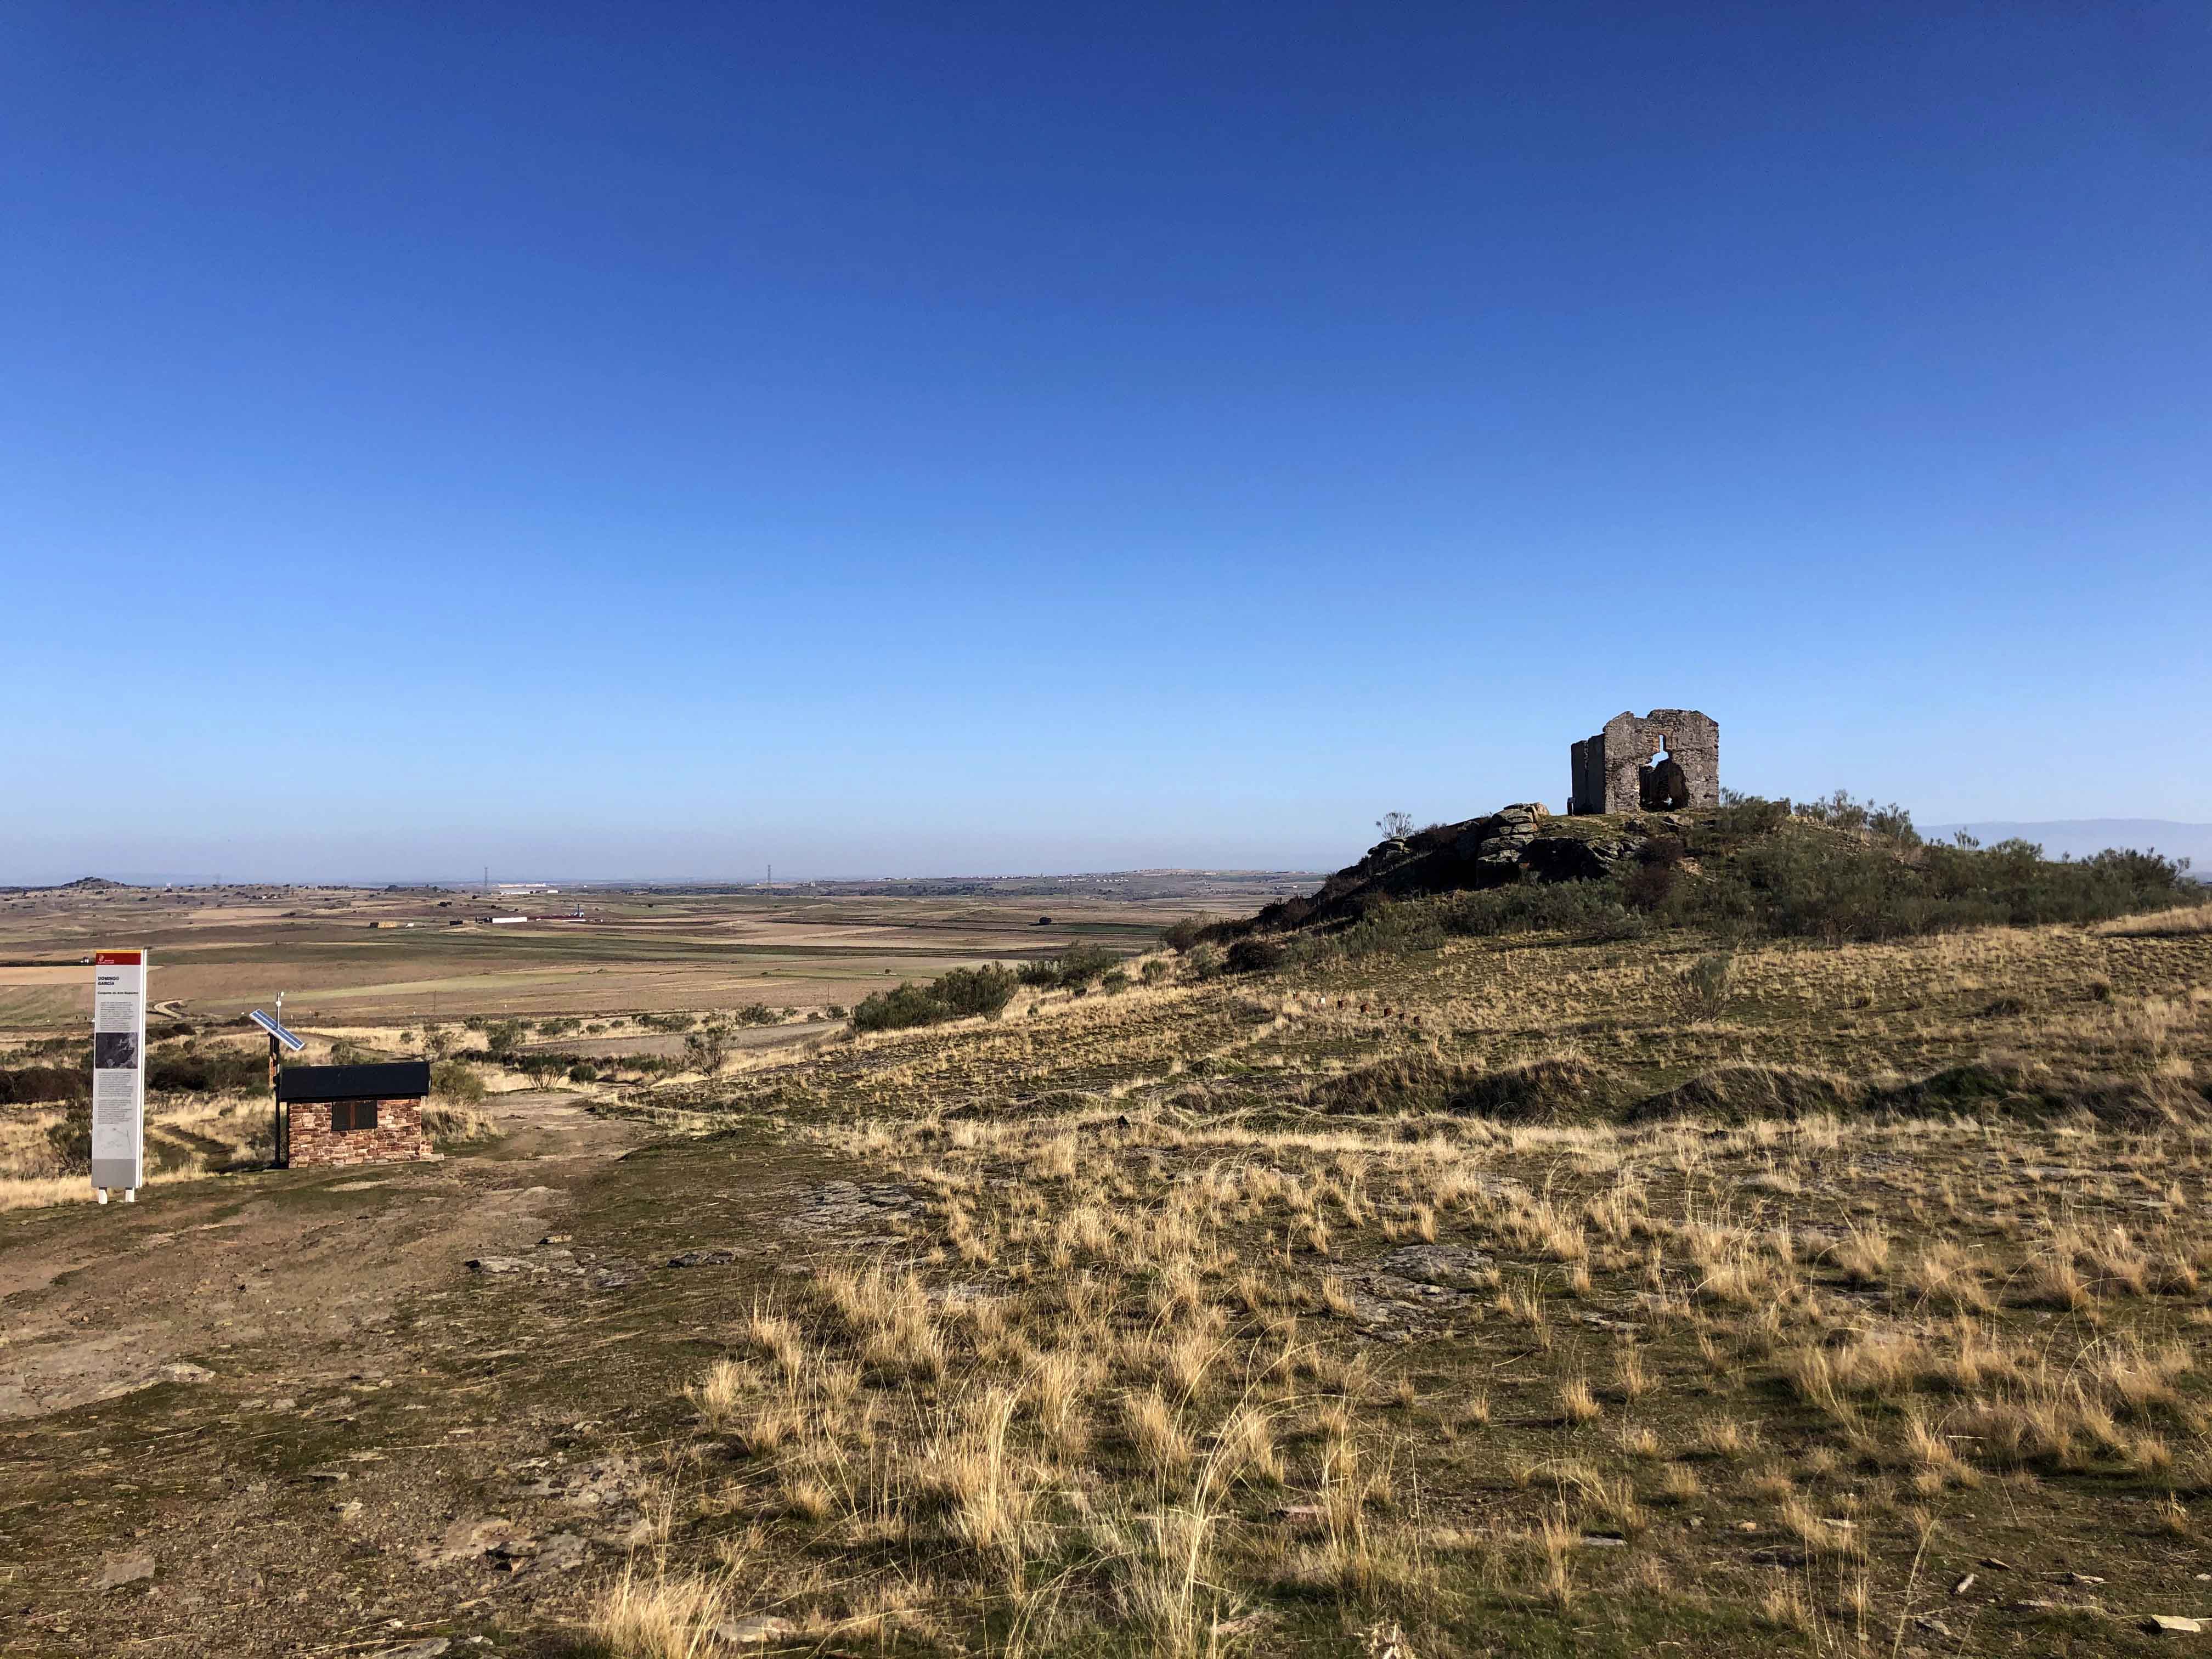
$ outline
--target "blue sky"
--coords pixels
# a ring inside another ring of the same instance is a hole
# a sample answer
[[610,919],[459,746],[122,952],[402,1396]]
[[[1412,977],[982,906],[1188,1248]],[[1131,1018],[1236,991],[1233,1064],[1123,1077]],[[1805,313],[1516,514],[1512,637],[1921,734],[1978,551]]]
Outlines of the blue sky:
[[1722,722],[1725,781],[1769,793],[1871,793],[1933,820],[2212,817],[2212,769],[2188,757],[2212,730],[2212,23],[2200,7],[1853,6],[110,6],[15,5],[0,22],[1,882],[124,871],[266,876],[816,874],[1344,862],[1394,806],[1427,821],[1565,794],[1567,744],[1626,708],[1702,706]]

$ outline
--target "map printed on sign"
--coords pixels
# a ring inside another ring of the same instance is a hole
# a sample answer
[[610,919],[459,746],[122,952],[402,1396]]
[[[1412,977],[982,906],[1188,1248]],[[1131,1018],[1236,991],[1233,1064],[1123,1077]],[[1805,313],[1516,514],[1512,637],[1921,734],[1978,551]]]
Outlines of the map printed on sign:
[[147,951],[141,950],[102,951],[94,954],[91,1178],[94,1189],[134,1191],[143,1183],[143,1124]]

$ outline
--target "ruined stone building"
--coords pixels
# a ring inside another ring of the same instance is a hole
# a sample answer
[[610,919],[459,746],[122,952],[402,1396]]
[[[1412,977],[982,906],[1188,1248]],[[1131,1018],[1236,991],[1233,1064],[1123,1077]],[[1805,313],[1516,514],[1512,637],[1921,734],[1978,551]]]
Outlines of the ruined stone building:
[[1718,724],[1696,710],[1656,709],[1641,717],[1625,711],[1607,722],[1600,732],[1572,744],[1570,814],[1621,813],[1718,805]]

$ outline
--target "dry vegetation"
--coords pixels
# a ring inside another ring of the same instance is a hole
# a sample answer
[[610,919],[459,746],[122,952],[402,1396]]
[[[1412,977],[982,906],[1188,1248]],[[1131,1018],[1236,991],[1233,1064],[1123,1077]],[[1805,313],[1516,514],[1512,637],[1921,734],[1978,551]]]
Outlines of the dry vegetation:
[[2117,1650],[2148,1614],[2206,1612],[2197,1516],[2212,1484],[2212,1224],[2203,1214],[2212,1061],[2212,936],[2190,915],[2132,924],[1995,931],[1845,949],[1614,946],[1516,939],[1273,978],[1018,1000],[1002,1020],[860,1039],[806,1059],[745,1061],[735,1082],[656,1091],[648,1108],[672,1127],[747,1121],[834,1149],[927,1206],[865,1249],[820,1256],[772,1297],[730,1311],[726,1352],[690,1384],[696,1432],[667,1540],[608,1593],[598,1639],[619,1654],[678,1654],[717,1621],[757,1614],[802,1649],[1165,1653],[1639,1650],[1871,1651]]

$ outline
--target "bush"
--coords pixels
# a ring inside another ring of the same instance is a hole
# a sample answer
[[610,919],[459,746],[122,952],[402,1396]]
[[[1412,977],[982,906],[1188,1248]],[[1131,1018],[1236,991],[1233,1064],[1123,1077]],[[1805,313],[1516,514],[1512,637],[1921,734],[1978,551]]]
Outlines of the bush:
[[1895,803],[1878,807],[1872,799],[1855,800],[1842,788],[1824,799],[1798,804],[1796,814],[1835,828],[1866,832],[1875,838],[1902,846],[1918,846],[1922,841],[1913,826],[1910,811]]
[[1681,841],[1670,836],[1653,838],[1638,849],[1637,866],[1622,883],[1622,898],[1629,908],[1644,914],[1658,909],[1673,892],[1680,879],[1681,862],[1687,850]]
[[1117,994],[1128,989],[1133,981],[1125,969],[1117,967],[1108,971],[1100,980],[1099,988],[1103,994]]
[[2013,840],[1989,848],[1938,845],[1905,850],[1898,844],[1838,838],[1809,832],[1780,835],[1753,843],[1701,881],[1683,885],[1667,907],[1668,920],[1717,929],[1840,941],[1882,939],[1983,927],[2089,922],[2188,902],[2197,896],[2183,862],[2132,850],[2109,850],[2087,860],[2046,860],[2034,844]]
[[86,1173],[89,1171],[91,1153],[91,1124],[89,1099],[72,1104],[62,1121],[48,1126],[46,1133],[51,1152],[62,1166],[61,1173],[67,1175]]
[[485,1097],[486,1089],[482,1078],[468,1062],[458,1060],[445,1060],[434,1063],[432,1067],[431,1082],[433,1097],[465,1105],[479,1103]]
[[1018,972],[1019,983],[1037,987],[1055,987],[1079,989],[1094,983],[1119,964],[1121,958],[1113,951],[1097,945],[1084,944],[1071,946],[1059,957],[1025,963]]
[[1791,815],[1792,806],[1788,799],[1772,800],[1723,787],[1720,793],[1720,804],[1712,818],[1712,827],[1718,835],[1735,839],[1743,839],[1767,834],[1780,827]]
[[1060,985],[1073,988],[1095,983],[1119,963],[1120,958],[1113,951],[1096,945],[1084,944],[1072,946],[1058,958]]
[[269,1085],[267,1055],[234,1049],[186,1050],[174,1054],[155,1054],[149,1057],[146,1081],[149,1091],[211,1092],[230,1091],[266,1091]]
[[852,1023],[855,1031],[872,1031],[908,1029],[939,1023],[953,1017],[951,1008],[931,994],[928,989],[903,981],[894,989],[872,994],[853,1010]]
[[90,1085],[88,1069],[30,1066],[0,1071],[0,1104],[56,1103],[89,1099]]
[[1206,936],[1207,923],[1202,917],[1187,917],[1178,921],[1163,932],[1161,937],[1164,943],[1178,954],[1186,954]]
[[727,1058],[730,1047],[729,1028],[716,1025],[687,1035],[682,1046],[686,1069],[699,1071],[711,1075],[719,1072]]
[[1247,938],[1236,942],[1228,949],[1226,963],[1229,971],[1237,973],[1265,973],[1279,969],[1285,959],[1285,951],[1280,943],[1269,939]]
[[495,1135],[496,1130],[491,1121],[469,1105],[455,1103],[426,1104],[422,1115],[422,1127],[434,1145],[442,1149],[457,1146]]
[[1716,1017],[1724,1009],[1733,977],[1734,957],[1726,952],[1703,956],[1683,975],[1681,985],[1684,1006],[1693,1016]]
[[1156,986],[1165,982],[1170,976],[1172,969],[1163,958],[1153,957],[1146,959],[1141,968],[1142,982],[1148,986]]
[[903,981],[893,990],[872,994],[851,1012],[854,1030],[869,1031],[913,1028],[964,1017],[999,1018],[1011,1000],[1017,986],[1027,977],[1000,963],[969,969],[953,969],[923,987]]

